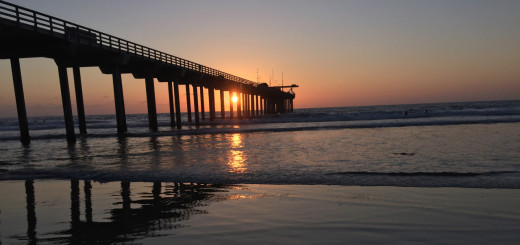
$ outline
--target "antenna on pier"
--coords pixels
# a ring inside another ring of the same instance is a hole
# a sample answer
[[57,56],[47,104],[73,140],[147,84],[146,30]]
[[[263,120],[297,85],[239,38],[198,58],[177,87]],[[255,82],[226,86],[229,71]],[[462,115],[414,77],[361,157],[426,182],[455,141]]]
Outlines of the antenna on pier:
[[259,77],[260,79],[259,74],[259,70],[258,67],[256,72],[257,74],[257,83],[259,83]]
[[272,73],[270,77],[269,83],[269,87],[271,87],[271,84],[273,77],[274,70],[272,68]]
[[283,92],[283,71],[282,74],[282,89],[281,89]]

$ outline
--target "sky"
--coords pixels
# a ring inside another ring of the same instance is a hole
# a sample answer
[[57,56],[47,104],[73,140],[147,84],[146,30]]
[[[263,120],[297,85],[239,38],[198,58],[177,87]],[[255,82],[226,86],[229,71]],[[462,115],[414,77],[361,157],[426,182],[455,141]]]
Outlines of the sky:
[[[352,0],[336,1],[242,0],[230,1],[110,0],[65,0],[23,1],[7,0],[13,3],[119,37],[247,79],[277,85],[286,84],[297,84],[301,87],[296,89],[295,108],[358,106],[372,105],[520,99],[520,0]],[[20,59],[28,116],[62,115],[62,111],[57,68],[53,60],[42,58]],[[86,114],[115,114],[111,75],[102,74],[97,67],[81,68]],[[123,87],[127,114],[147,112],[144,80],[123,74]],[[0,60],[0,117],[16,117],[16,108],[9,60]],[[168,112],[167,84],[155,81],[157,109],[159,113]],[[71,73],[69,69],[72,101],[75,107]],[[184,99],[180,108],[186,108]]]

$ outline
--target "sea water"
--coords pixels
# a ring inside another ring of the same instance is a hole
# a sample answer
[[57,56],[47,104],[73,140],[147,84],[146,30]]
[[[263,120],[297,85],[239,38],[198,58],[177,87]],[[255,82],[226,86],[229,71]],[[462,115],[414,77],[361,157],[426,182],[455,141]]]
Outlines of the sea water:
[[0,243],[77,243],[82,244],[103,243],[168,244],[174,242],[189,244],[223,243],[230,244],[310,244],[324,242],[328,244],[361,243],[443,243],[454,244],[475,242],[513,244],[520,238],[520,142],[520,101],[494,101],[455,103],[334,108],[299,109],[293,113],[259,116],[254,119],[204,121],[200,127],[188,123],[180,130],[170,128],[168,114],[159,115],[159,130],[155,132],[148,130],[147,115],[127,115],[128,133],[118,136],[114,116],[87,116],[87,136],[79,136],[75,144],[67,144],[65,137],[64,123],[61,117],[28,118],[32,142],[26,146],[20,143],[16,118],[0,118]]
[[159,115],[160,129],[154,133],[147,128],[147,115],[128,115],[128,134],[117,136],[114,116],[87,116],[88,136],[79,136],[76,144],[66,144],[62,117],[30,118],[29,125],[32,142],[24,147],[18,140],[17,119],[2,119],[0,123],[0,179],[67,178],[107,181],[116,180],[139,181],[167,181],[226,184],[254,183],[259,184],[315,184],[441,187],[520,188],[520,101],[482,102],[333,108],[300,109],[288,114],[263,116],[256,119],[242,120],[224,119],[206,123],[197,128],[193,125],[184,126],[182,130],[170,129],[168,114]]

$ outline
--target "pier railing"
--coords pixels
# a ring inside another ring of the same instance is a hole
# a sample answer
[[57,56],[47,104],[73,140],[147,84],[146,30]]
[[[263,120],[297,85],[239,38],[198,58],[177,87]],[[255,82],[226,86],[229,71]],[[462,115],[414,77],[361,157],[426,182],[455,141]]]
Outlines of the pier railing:
[[58,38],[62,38],[74,43],[100,48],[153,60],[205,74],[222,77],[226,79],[244,84],[251,85],[257,87],[258,83],[230,74],[178,57],[108,34],[98,31],[58,18],[29,9],[6,2],[0,0],[0,18],[6,19],[14,22],[20,27],[28,27],[35,32],[46,34]]

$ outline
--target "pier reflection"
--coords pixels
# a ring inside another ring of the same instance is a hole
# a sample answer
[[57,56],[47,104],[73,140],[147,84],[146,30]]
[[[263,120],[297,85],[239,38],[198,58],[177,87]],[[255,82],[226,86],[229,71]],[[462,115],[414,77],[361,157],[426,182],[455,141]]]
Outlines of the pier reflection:
[[[62,244],[102,244],[125,243],[156,236],[173,235],[173,230],[183,227],[181,222],[190,219],[193,215],[206,213],[199,208],[209,205],[211,202],[226,199],[225,194],[228,187],[216,185],[156,182],[152,183],[132,182],[121,181],[119,191],[112,181],[111,184],[112,188],[109,193],[93,195],[97,188],[106,189],[104,184],[88,181],[70,180],[70,217],[66,213],[59,217],[53,217],[52,224],[63,224],[70,218],[70,228],[49,232],[38,232],[42,227],[37,226],[38,211],[45,212],[45,205],[36,201],[35,181],[30,180],[25,181],[27,219],[27,228],[26,235],[16,235],[11,238],[31,244],[43,243]],[[81,216],[81,205],[84,205],[84,218]],[[62,187],[67,188],[67,182],[63,181]],[[116,199],[107,204],[106,199]],[[80,187],[83,181],[83,196]],[[43,229],[48,230],[49,226]]]

